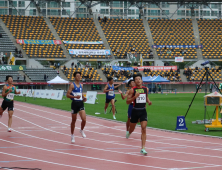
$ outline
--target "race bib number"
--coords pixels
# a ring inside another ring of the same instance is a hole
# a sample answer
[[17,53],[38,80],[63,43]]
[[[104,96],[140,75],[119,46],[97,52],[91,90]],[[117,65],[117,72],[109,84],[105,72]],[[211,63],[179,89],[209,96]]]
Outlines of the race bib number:
[[12,100],[14,99],[14,94],[13,93],[9,93],[6,97],[7,99]]
[[109,91],[108,94],[110,96],[114,96],[114,91]]
[[136,98],[136,103],[146,103],[146,94],[140,94],[139,97]]
[[74,100],[82,100],[82,94],[83,93],[79,93],[77,92],[72,94],[75,96],[81,96],[80,98],[74,98]]

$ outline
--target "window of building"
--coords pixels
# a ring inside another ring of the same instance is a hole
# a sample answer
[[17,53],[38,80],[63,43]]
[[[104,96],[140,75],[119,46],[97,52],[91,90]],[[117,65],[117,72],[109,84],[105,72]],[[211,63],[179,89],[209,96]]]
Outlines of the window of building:
[[25,7],[25,1],[19,1],[18,6],[19,7]]
[[29,14],[30,15],[35,16],[36,14],[36,9],[30,9]]
[[19,14],[21,15],[25,15],[25,9],[19,9]]
[[10,1],[9,3],[9,7],[17,7],[17,1]]
[[210,16],[210,11],[203,11],[203,16]]
[[219,9],[220,5],[221,4],[216,3],[212,3],[211,6],[212,7],[210,8]]
[[9,15],[17,15],[17,10],[15,9],[9,8]]
[[7,1],[0,1],[0,6],[3,7],[7,7]]
[[211,11],[211,16],[217,16],[218,14],[218,12],[216,11]]
[[70,10],[62,10],[62,15],[70,15]]
[[162,15],[169,15],[169,10],[163,10],[162,13]]
[[169,8],[169,4],[166,2],[162,2],[162,8]]
[[114,7],[123,7],[123,1],[112,1],[111,6]]
[[129,9],[128,11],[128,15],[135,15],[135,10],[133,9]]
[[185,10],[178,10],[177,13],[177,15],[182,16],[186,15],[185,14]]
[[65,7],[70,7],[70,2],[62,2],[62,6]]
[[48,2],[48,7],[51,8],[58,8],[59,6],[59,2],[58,2],[50,1],[52,2]]
[[35,2],[30,2],[30,7],[35,8]]
[[0,8],[0,15],[7,15],[8,13],[8,9],[4,9]]
[[100,12],[102,14],[109,14],[109,9],[101,9]]

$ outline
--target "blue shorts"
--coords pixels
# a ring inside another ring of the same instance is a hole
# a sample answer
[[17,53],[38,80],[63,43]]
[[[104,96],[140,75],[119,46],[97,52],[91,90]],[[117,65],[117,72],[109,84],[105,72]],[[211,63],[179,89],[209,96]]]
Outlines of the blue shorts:
[[128,111],[128,118],[131,118],[132,108],[133,110],[133,104],[129,104]]

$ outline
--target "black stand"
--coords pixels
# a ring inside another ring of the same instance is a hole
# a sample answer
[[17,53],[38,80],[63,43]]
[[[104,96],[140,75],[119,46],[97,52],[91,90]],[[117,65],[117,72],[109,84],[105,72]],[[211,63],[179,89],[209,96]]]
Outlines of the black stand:
[[[208,67],[205,67],[205,73],[201,80],[201,82],[199,84],[195,94],[191,102],[185,115],[185,119],[193,102],[195,98],[197,93],[198,93],[200,86],[202,83],[206,75],[205,88],[205,96],[207,93],[207,89],[208,75],[209,75],[214,83],[214,84],[219,92],[220,92],[220,91],[216,83],[211,75],[208,70]],[[204,123],[205,125],[206,114],[206,110],[207,112],[206,107],[207,106],[203,106],[205,107],[204,119]]]
[[[115,113],[117,113],[116,106],[115,104],[117,100],[115,100],[114,103],[115,109]],[[111,107],[109,113],[113,112],[112,111],[112,105],[108,106]]]
[[26,101],[26,94],[23,94],[24,97],[25,95],[25,103]]

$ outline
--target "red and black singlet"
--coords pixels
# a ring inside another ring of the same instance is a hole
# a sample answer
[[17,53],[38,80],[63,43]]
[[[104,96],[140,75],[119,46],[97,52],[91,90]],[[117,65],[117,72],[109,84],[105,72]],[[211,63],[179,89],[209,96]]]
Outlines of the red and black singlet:
[[134,93],[133,91],[133,97],[135,96],[136,92],[140,93],[139,97],[136,98],[133,102],[133,107],[136,108],[146,108],[146,100],[148,92],[147,93],[147,88],[143,86],[141,87],[143,88],[137,88],[136,86],[134,87],[133,88]]

